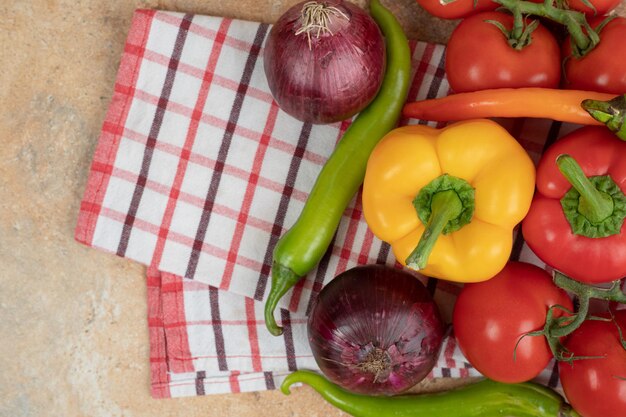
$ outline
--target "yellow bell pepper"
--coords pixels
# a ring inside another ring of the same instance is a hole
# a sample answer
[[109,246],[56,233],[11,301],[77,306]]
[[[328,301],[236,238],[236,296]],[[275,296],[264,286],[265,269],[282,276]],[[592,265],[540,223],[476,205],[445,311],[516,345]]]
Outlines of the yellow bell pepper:
[[455,123],[441,129],[420,125],[400,127],[387,134],[378,144],[368,160],[362,195],[364,216],[372,232],[380,239],[391,244],[394,254],[399,262],[425,275],[457,282],[477,282],[489,279],[498,273],[509,259],[513,242],[513,229],[525,216],[529,209],[535,187],[535,167],[524,148],[500,125],[486,118]]

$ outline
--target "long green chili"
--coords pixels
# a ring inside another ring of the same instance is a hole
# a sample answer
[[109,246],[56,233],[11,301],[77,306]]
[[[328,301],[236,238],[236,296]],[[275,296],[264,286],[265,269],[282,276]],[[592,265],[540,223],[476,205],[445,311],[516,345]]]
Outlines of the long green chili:
[[386,72],[379,92],[371,104],[356,117],[323,167],[297,221],[287,233],[278,241],[273,253],[271,288],[265,306],[265,322],[270,333],[276,336],[282,334],[282,328],[277,325],[274,315],[278,302],[284,294],[317,265],[328,248],[338,226],[343,213],[363,182],[368,157],[379,140],[396,125],[408,92],[410,80],[411,60],[408,41],[399,23],[393,14],[380,4],[379,0],[370,0],[370,13],[381,29],[386,41]]
[[546,387],[533,383],[505,384],[486,379],[471,383],[449,391],[431,394],[409,394],[389,397],[360,395],[348,392],[316,373],[308,371],[297,371],[287,376],[281,387],[282,392],[288,396],[290,386],[295,383],[303,383],[310,386],[332,405],[355,417],[489,417],[504,416],[527,417],[581,417],[557,392]]

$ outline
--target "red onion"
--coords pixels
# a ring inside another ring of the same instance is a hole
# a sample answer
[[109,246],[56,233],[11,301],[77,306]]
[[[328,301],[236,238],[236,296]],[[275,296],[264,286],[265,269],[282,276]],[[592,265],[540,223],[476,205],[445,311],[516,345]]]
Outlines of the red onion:
[[314,123],[329,123],[347,119],[364,109],[374,98],[381,85],[386,63],[384,38],[377,24],[364,10],[353,4],[342,0],[324,0],[320,2],[309,1],[296,4],[285,12],[272,27],[265,44],[264,57],[264,67],[270,90],[281,109],[299,120]]
[[316,362],[326,377],[349,391],[372,395],[392,395],[405,391],[419,382],[432,370],[441,347],[445,327],[436,304],[422,283],[409,273],[382,265],[368,265],[350,269],[339,275],[323,288],[309,317],[308,324],[309,340]]

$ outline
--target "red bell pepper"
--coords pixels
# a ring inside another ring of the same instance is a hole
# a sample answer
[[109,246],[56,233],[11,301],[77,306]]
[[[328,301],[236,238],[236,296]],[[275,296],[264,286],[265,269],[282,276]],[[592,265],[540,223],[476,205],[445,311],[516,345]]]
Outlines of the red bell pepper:
[[626,143],[617,139],[614,134],[605,127],[587,126],[571,132],[556,142],[543,154],[537,169],[537,189],[530,209],[522,224],[523,235],[529,246],[541,260],[567,276],[584,283],[593,284],[615,281],[626,276],[626,228],[624,220],[626,216]]

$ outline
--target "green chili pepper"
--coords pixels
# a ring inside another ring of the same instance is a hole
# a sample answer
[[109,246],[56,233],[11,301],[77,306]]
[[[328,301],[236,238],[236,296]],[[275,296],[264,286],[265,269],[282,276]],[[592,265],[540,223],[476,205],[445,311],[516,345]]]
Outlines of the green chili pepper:
[[328,248],[338,226],[343,213],[363,182],[368,157],[379,140],[396,125],[408,92],[410,80],[411,60],[408,42],[401,26],[392,13],[382,6],[378,0],[370,0],[370,13],[381,29],[386,41],[387,65],[380,91],[370,105],[361,112],[352,123],[323,167],[298,219],[291,229],[278,241],[273,253],[271,288],[265,307],[265,321],[270,334],[281,335],[283,329],[276,324],[274,313],[278,302],[284,294],[317,265]]
[[389,397],[363,395],[350,393],[316,373],[308,371],[298,371],[287,376],[280,389],[283,393],[289,396],[291,384],[302,383],[310,386],[332,405],[355,417],[487,417],[504,416],[527,417],[581,417],[560,395],[547,387],[532,383],[505,384],[485,379],[448,391],[434,394],[404,395]]

